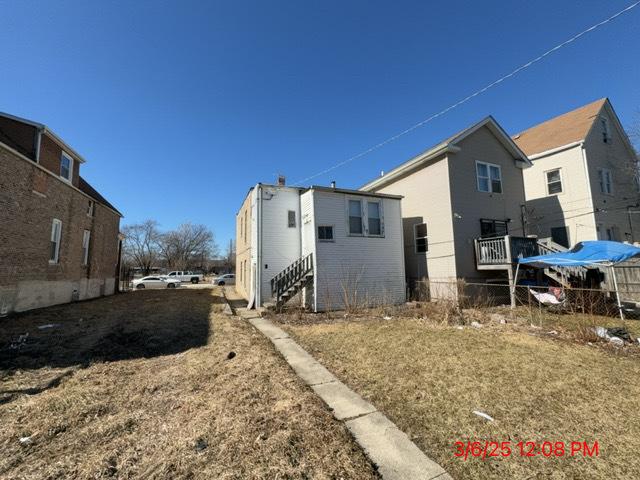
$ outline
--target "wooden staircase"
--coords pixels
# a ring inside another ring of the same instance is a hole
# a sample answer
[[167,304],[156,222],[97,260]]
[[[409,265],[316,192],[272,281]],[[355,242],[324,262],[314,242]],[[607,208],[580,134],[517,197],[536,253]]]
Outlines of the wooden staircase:
[[[581,278],[583,281],[586,277],[587,268],[580,266],[574,267],[550,267],[544,269],[544,274],[565,287],[570,287],[567,276],[571,276]],[[540,255],[567,251],[567,248],[554,242],[550,239],[539,239],[537,243]]]
[[286,268],[271,280],[271,293],[275,300],[275,305],[276,309],[280,309],[287,301],[293,297],[303,288],[313,281],[314,272],[313,263],[313,254],[312,253],[300,258]]

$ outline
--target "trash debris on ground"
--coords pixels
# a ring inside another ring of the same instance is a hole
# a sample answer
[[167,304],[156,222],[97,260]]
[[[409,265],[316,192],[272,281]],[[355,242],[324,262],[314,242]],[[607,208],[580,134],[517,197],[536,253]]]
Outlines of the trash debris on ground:
[[476,321],[472,321],[474,322],[471,322],[471,326],[478,329],[483,327],[483,325]]
[[236,355],[237,354],[233,351],[230,351],[227,356],[227,358],[228,360],[233,359]]
[[52,323],[52,324],[39,325],[37,328],[41,330],[59,327],[61,325],[59,324]]
[[393,318],[389,316],[385,316],[384,315],[383,320],[390,320]]
[[546,333],[549,333],[547,334],[554,335],[558,335],[558,332],[556,330],[552,330]]
[[19,440],[20,444],[25,445],[29,445],[33,443],[33,441],[31,437],[29,436],[25,437],[21,437]]
[[629,342],[633,341],[630,334],[626,328],[622,327],[610,327],[612,328],[607,328],[607,333],[612,337],[616,337],[620,338],[625,341]]
[[607,331],[607,329],[601,326],[596,326],[593,330],[596,335],[600,338],[607,339],[607,341],[610,337],[610,336]]
[[472,413],[485,419],[491,422],[495,420],[492,417],[485,413],[480,411],[473,411]]
[[624,346],[624,340],[618,337],[610,337],[608,341],[616,346],[620,346],[620,347]]
[[19,335],[17,339],[11,342],[9,346],[10,349],[19,349],[26,343],[29,336],[29,335],[28,331],[27,333]]
[[464,330],[464,327],[462,326],[457,326],[456,328],[459,330]]
[[507,319],[505,315],[500,313],[492,313],[490,316],[491,321],[497,323],[501,324],[505,324],[507,323]]
[[200,438],[196,441],[195,446],[195,450],[198,452],[200,452],[204,450],[208,447],[208,444],[206,440],[202,438]]

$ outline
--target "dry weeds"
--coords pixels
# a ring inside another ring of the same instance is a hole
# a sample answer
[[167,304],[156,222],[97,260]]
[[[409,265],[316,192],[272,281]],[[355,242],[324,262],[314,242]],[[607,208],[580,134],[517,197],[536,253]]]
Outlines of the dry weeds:
[[[264,338],[245,323],[219,314],[221,299],[219,290],[179,290],[173,291],[143,291],[34,312],[4,321],[0,335],[0,416],[2,427],[0,434],[0,477],[16,479],[74,478],[376,478],[375,472],[343,426],[337,423],[319,400],[302,384]],[[30,334],[18,350],[10,348],[25,332]],[[52,323],[59,325],[41,331],[37,326]],[[227,359],[231,350],[237,355]],[[31,440],[21,444],[23,436]]]
[[[637,413],[640,395],[640,364],[637,357],[615,354],[587,345],[558,341],[530,334],[536,329],[507,325],[486,325],[481,329],[451,326],[442,322],[396,317],[391,320],[372,319],[348,321],[334,319],[315,324],[286,325],[287,330],[325,365],[384,412],[425,451],[456,478],[486,479],[563,478],[640,478],[640,461],[635,453],[640,447],[640,417]],[[601,455],[597,458],[525,458],[519,457],[464,460],[454,457],[454,441],[520,441],[599,441]],[[474,409],[492,415],[495,421],[489,422],[473,414]]]

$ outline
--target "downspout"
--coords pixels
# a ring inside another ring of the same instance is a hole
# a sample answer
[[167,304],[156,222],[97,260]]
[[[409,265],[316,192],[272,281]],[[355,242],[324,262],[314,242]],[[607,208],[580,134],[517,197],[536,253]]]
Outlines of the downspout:
[[257,308],[262,306],[262,294],[261,290],[262,284],[262,267],[261,269],[262,261],[262,201],[263,197],[262,186],[260,183],[257,189],[257,213],[256,226],[257,230],[256,235],[257,246],[256,263],[256,299],[255,304]]
[[[587,183],[588,187],[588,199],[593,210],[594,211],[593,216],[594,226],[597,232],[597,223],[595,213],[597,209],[593,201],[592,191],[592,187],[589,174],[588,165],[585,147],[583,141],[580,145],[583,162],[583,166],[585,173]],[[573,244],[577,243],[578,239],[576,238]],[[576,236],[577,238],[577,231]]]
[[43,133],[43,129],[39,129],[37,133],[36,140],[36,145],[35,160],[38,165],[40,162],[41,139]]

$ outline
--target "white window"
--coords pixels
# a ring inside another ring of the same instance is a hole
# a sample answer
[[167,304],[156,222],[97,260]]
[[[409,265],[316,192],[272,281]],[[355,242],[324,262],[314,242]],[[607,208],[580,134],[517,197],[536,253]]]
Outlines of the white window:
[[561,173],[560,169],[556,169],[549,171],[545,172],[547,185],[547,191],[548,195],[554,195],[562,193],[563,189],[562,182]]
[[327,225],[321,225],[319,226],[318,227],[318,240],[322,242],[330,242],[334,241],[333,228],[333,226]]
[[84,230],[83,234],[82,247],[82,265],[87,265],[88,263],[89,254],[90,234],[91,232],[88,230]]
[[71,183],[72,180],[73,166],[73,159],[67,154],[63,151],[61,155],[60,166],[60,177]]
[[368,231],[368,235],[373,236],[383,236],[383,230],[382,215],[381,206],[380,202],[372,201],[367,201],[367,213]]
[[612,179],[612,175],[610,170],[602,168],[598,170],[599,180],[600,189],[601,193],[608,194],[613,194]]
[[495,193],[502,193],[502,187],[501,170],[500,166],[488,163],[476,161],[477,185],[478,190],[482,192]]
[[89,217],[93,217],[94,215],[95,203],[93,200],[89,200],[88,202],[87,211],[87,216]]
[[295,228],[296,226],[296,212],[294,211],[289,210],[288,213],[288,227],[291,228]]
[[420,224],[415,224],[414,227],[415,249],[415,253],[424,253],[428,252],[428,246],[427,223],[422,223]]
[[605,117],[600,117],[600,123],[602,138],[604,143],[610,143],[611,139],[609,123],[608,119]]
[[59,262],[60,245],[61,237],[62,222],[57,219],[53,219],[50,240],[50,254],[49,263],[55,264]]
[[349,230],[349,235],[363,235],[362,212],[362,205],[360,200],[349,200],[348,203]]

